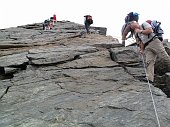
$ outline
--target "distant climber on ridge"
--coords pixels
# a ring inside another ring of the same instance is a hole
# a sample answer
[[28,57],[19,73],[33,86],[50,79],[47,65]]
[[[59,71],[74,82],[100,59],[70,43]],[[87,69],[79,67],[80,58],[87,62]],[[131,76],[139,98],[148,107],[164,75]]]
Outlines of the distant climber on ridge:
[[86,18],[84,20],[85,28],[88,34],[90,34],[90,32],[89,28],[92,23],[93,25],[93,20],[91,15],[87,15],[83,16]]

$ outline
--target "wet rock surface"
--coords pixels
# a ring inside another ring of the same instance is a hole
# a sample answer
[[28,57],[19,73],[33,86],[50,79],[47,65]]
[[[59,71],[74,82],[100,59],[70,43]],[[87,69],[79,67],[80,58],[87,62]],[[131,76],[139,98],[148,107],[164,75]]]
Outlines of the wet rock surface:
[[[122,47],[118,40],[109,36],[105,36],[106,28],[98,27],[91,27],[91,34],[85,34],[83,25],[67,21],[58,21],[52,30],[42,31],[42,23],[33,24],[0,30],[0,86],[0,126],[5,127],[80,127],[154,127],[158,126],[150,93],[147,83],[142,80],[145,76],[145,73],[140,56],[134,47]],[[169,87],[169,73],[162,75],[156,74],[157,86],[151,85],[152,92],[160,122],[161,127],[168,127],[170,124],[170,101],[167,95]]]

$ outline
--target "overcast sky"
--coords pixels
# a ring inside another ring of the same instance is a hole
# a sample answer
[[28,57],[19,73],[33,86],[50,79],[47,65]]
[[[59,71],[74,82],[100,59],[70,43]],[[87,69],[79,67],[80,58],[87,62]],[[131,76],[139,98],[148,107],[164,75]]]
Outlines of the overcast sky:
[[56,14],[57,20],[68,20],[77,23],[84,24],[84,15],[89,14],[93,16],[94,22],[92,26],[103,27],[107,27],[107,34],[115,37],[119,38],[121,34],[120,35],[121,28],[124,23],[124,19],[127,14],[132,11],[139,13],[139,22],[140,24],[146,20],[149,19],[153,20],[156,19],[162,22],[162,27],[165,33],[164,38],[170,39],[170,17],[168,13],[170,10],[170,4],[169,0],[163,0],[159,1],[153,0],[1,0],[0,15],[0,29],[4,28],[15,27],[21,25],[43,22],[44,20],[49,18],[55,14]]

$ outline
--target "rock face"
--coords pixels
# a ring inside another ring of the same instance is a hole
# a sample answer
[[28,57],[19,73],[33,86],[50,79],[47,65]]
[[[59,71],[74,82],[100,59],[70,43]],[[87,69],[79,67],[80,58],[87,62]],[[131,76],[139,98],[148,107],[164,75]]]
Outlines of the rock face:
[[[149,89],[147,83],[141,80],[145,77],[145,74],[141,59],[134,47],[122,47],[118,40],[106,35],[106,28],[98,27],[91,27],[91,34],[85,34],[83,25],[67,21],[61,21],[56,23],[52,30],[42,31],[42,23],[33,24],[0,30],[0,73],[1,77],[0,84],[0,126],[3,127],[157,127],[158,125]],[[169,72],[164,75],[157,75],[157,82],[162,86],[158,88],[152,85],[151,87],[161,127],[170,127],[170,100],[164,92],[169,88]]]

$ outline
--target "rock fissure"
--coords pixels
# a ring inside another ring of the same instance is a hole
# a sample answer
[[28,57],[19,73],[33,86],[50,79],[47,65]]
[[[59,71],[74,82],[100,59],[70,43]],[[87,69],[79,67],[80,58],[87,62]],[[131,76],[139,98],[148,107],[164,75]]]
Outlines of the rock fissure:
[[0,100],[4,97],[5,93],[6,95],[8,91],[11,86],[8,86],[1,96],[0,95]]
[[111,106],[107,105],[109,106],[99,107],[102,108],[115,109],[121,110],[124,109],[122,110],[132,111],[136,111],[138,110],[134,110],[126,107],[121,107]]

